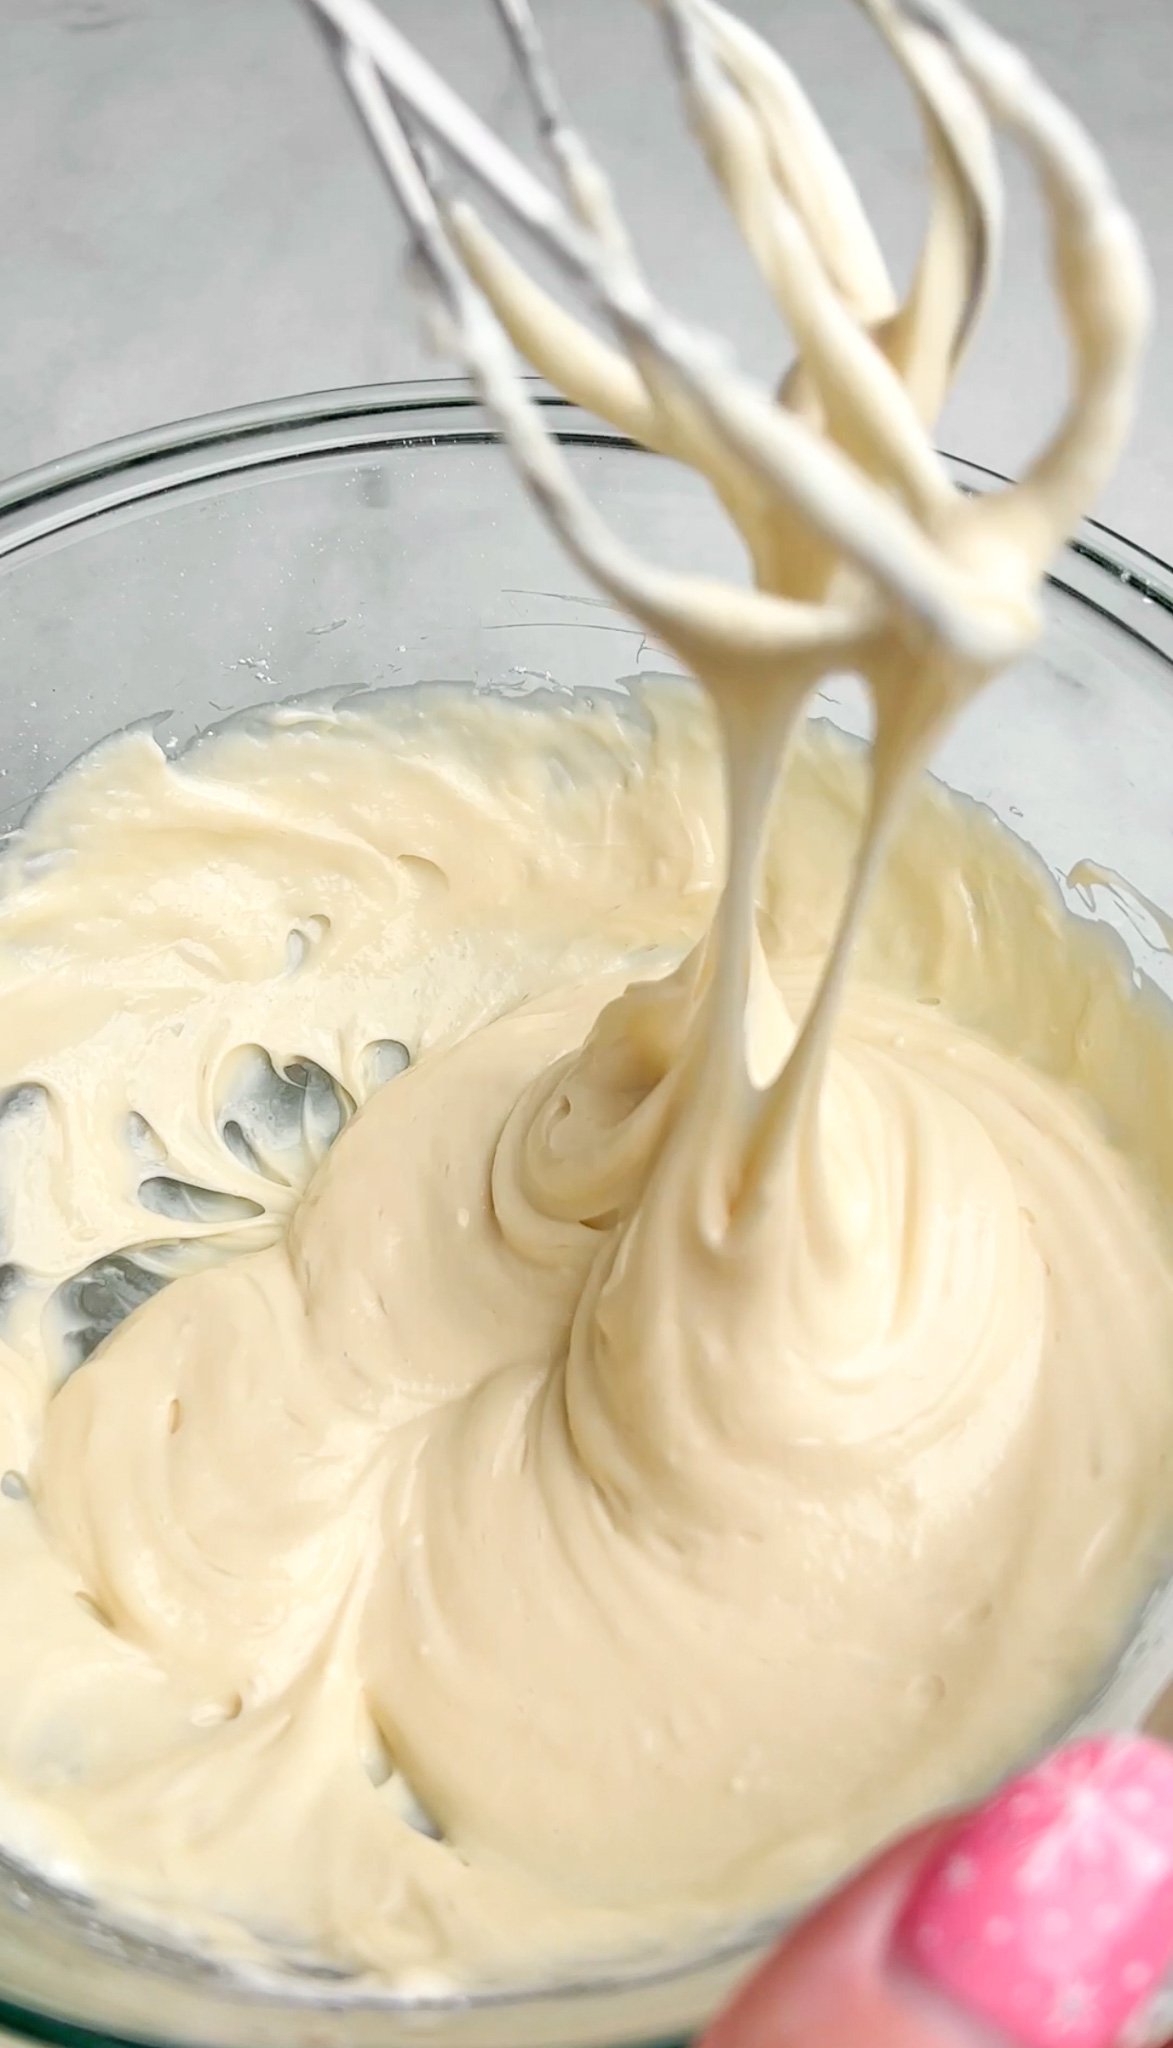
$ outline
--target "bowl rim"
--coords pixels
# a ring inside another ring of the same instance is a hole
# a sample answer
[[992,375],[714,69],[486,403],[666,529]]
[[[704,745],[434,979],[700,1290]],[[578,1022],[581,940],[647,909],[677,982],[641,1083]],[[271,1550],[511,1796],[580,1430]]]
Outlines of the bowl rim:
[[[255,402],[176,420],[91,445],[0,480],[0,572],[15,568],[44,542],[74,539],[88,525],[122,509],[131,517],[196,486],[253,474],[258,480],[304,461],[367,456],[395,448],[500,443],[502,436],[471,382],[459,376],[338,387]],[[333,1997],[323,1983],[302,1987],[236,1979],[228,1988],[231,1998],[305,2018],[338,2010],[436,2019],[472,2008],[535,2008],[568,1998],[596,1999],[686,1981],[718,1965],[747,1962],[787,1923],[780,1909],[741,1922],[682,1954],[606,1964],[596,1975],[435,1996],[399,1993],[391,1988],[352,1989]],[[1060,551],[1047,579],[1173,666],[1173,566],[1096,519],[1085,519]],[[44,2006],[26,2005],[0,1985],[0,2035],[96,2048],[127,2042],[178,2038],[167,2026],[123,2034]],[[540,378],[525,379],[554,439],[648,456],[641,445],[570,402]],[[965,492],[995,492],[1013,481],[994,468],[941,450],[951,479]],[[660,2048],[685,2048],[674,2037]]]
[[[338,387],[264,400],[183,418],[97,443],[0,480],[0,564],[42,540],[111,511],[173,492],[198,481],[296,462],[306,456],[371,452],[393,445],[501,440],[499,431],[469,378],[453,376]],[[1087,518],[1063,546],[1047,580],[1061,587],[1163,657],[1173,662],[1173,565],[1099,520]],[[647,453],[639,444],[570,402],[542,379],[524,379],[556,440]],[[954,481],[966,492],[994,492],[1013,480],[990,466],[942,449],[941,455]]]

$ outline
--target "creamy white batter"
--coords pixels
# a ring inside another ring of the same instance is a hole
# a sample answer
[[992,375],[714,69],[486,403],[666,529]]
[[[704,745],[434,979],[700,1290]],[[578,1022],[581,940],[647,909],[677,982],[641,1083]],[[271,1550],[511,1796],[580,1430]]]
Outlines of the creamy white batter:
[[[856,340],[835,368],[817,276],[795,290],[809,382],[790,396],[842,461],[823,478],[828,518],[849,527],[857,469],[890,555],[867,568],[750,459],[734,380],[714,382],[709,417],[644,359],[645,435],[703,470],[745,534],[758,589],[661,576],[584,529],[594,571],[701,679],[587,706],[420,691],[371,707],[285,711],[169,763],[142,733],[112,743],[49,794],[3,872],[0,1175],[7,1269],[0,1430],[0,1773],[11,1835],[121,1905],[420,1984],[512,1977],[694,1934],[812,1887],[918,1811],[989,1778],[1063,1721],[1109,1659],[1169,1546],[1173,1419],[1173,1134],[1153,1112],[1173,1097],[1173,1035],[1104,942],[1066,916],[1051,882],[993,821],[917,778],[934,740],[991,671],[1033,635],[1039,567],[1123,431],[1145,300],[1126,223],[1085,204],[1057,224],[1079,399],[1066,440],[1021,494],[971,504],[953,494],[920,428],[952,359],[957,305],[940,287],[912,348]],[[459,230],[516,337],[572,390],[596,371],[466,215]],[[836,664],[863,674],[877,710],[872,756],[798,728],[813,683]],[[736,203],[761,230],[752,129],[732,123],[713,149]],[[120,1307],[166,1282],[93,1351]]]
[[[5,1068],[26,1090],[0,1123],[7,1256],[26,1276],[7,1301],[2,1463],[32,1477],[33,1500],[0,1498],[0,1764],[32,1836],[108,1893],[206,1924],[233,1915],[262,1935],[403,1975],[522,1973],[578,1950],[668,1938],[807,1886],[918,1809],[997,1769],[1064,1713],[1109,1655],[1165,1535],[1173,1400],[1173,1282],[1141,1182],[1170,1186],[1173,1163],[1148,1111],[1173,1085],[1171,1038],[1025,855],[985,814],[922,788],[885,869],[834,1045],[820,1136],[830,1215],[787,1177],[743,1238],[721,1232],[720,1187],[693,1176],[674,1056],[696,969],[669,971],[710,919],[723,856],[713,717],[681,684],[593,709],[430,691],[224,734],[178,765],[136,734],[69,776],[39,810],[2,904]],[[794,758],[762,877],[750,1042],[759,1078],[775,1066],[809,994],[847,878],[867,784],[864,757],[824,737]],[[172,1281],[52,1393],[89,1334],[71,1275],[162,1242],[216,1263]],[[173,1219],[142,1206],[161,1179],[227,1195],[252,1213]],[[255,1051],[338,1087],[282,1092]],[[632,972],[655,974],[606,1013],[588,1058],[573,1051]],[[413,1831],[408,1785],[445,1837]],[[315,1154],[352,1103],[361,1106],[316,1171]],[[711,1107],[696,1146],[703,1169],[720,1113]]]

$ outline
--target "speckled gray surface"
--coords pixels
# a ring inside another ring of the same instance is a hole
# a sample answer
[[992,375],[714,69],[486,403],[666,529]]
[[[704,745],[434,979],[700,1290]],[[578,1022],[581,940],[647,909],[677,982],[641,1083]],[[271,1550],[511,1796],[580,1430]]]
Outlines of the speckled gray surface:
[[[0,243],[0,472],[9,473],[92,441],[174,417],[268,396],[351,382],[435,374],[402,286],[397,238],[388,208],[295,0],[0,0],[0,184],[7,201]],[[648,11],[635,0],[545,0],[543,15],[574,105],[612,167],[657,281],[684,310],[720,319],[753,365],[769,370],[782,352],[770,312],[745,262],[719,227],[716,204],[686,144]],[[1173,5],[1170,0],[987,0],[990,18],[1016,35],[1101,135],[1145,230],[1158,280],[1173,296]],[[851,0],[743,0],[743,12],[773,35],[800,67],[856,170],[899,269],[913,250],[921,204],[915,127]],[[1015,219],[1001,304],[942,427],[943,444],[996,467],[1015,468],[1055,404],[1055,341],[1031,209]],[[395,16],[513,140],[526,133],[487,0],[395,0]],[[1173,552],[1173,339],[1157,337],[1141,431],[1101,513],[1155,552]]]

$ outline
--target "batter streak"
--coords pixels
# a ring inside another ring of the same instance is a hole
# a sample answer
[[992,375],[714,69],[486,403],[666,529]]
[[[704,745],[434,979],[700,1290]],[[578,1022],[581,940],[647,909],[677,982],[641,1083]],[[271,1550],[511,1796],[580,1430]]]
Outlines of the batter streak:
[[[919,778],[930,745],[994,667],[1031,638],[1038,569],[1122,431],[1145,298],[1126,222],[1060,210],[1060,258],[1081,388],[1080,433],[1021,494],[969,503],[938,482],[919,421],[952,343],[940,303],[916,366],[893,352],[836,379],[820,352],[818,279],[807,282],[811,382],[794,404],[843,454],[827,503],[846,527],[857,476],[902,520],[890,560],[868,564],[771,484],[737,432],[735,383],[717,381],[711,414],[647,360],[647,438],[697,463],[744,530],[758,588],[658,577],[615,546],[595,572],[700,678],[572,704],[434,688],[239,723],[172,762],[141,732],[109,743],[48,794],[3,870],[0,1173],[7,1264],[0,1417],[0,1768],[9,1838],[112,1900],[194,1932],[374,1969],[406,1985],[521,1977],[589,1956],[687,1937],[810,1888],[932,1803],[979,1785],[1060,1724],[1108,1660],[1167,1550],[1173,1425],[1173,1263],[1158,1207],[1173,1198],[1173,1036],[1097,935],[1068,917],[1050,880],[991,819]],[[458,229],[510,328],[574,389],[584,364],[470,214]],[[865,676],[878,720],[870,756],[800,722],[813,683],[834,665]],[[509,417],[492,354],[471,350],[474,370]]]

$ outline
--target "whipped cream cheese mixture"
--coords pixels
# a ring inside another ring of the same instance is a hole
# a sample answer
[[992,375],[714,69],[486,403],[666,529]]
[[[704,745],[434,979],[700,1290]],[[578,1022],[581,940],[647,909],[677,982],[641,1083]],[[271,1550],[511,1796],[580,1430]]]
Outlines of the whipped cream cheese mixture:
[[[905,316],[879,300],[830,319],[827,281],[860,280],[859,243],[816,246],[760,199],[772,57],[717,9],[704,9],[724,71],[712,152],[752,242],[773,220],[804,369],[772,414],[835,459],[805,510],[748,450],[734,371],[707,371],[706,411],[646,353],[603,386],[601,346],[552,311],[466,207],[448,223],[505,325],[547,375],[662,448],[703,471],[744,533],[756,580],[741,588],[647,571],[614,543],[581,547],[603,584],[697,676],[574,702],[429,687],[242,720],[172,761],[141,731],[107,742],[44,797],[0,871],[0,1190],[4,1267],[0,1397],[0,1813],[9,1842],[107,1901],[194,1933],[375,1971],[404,1985],[511,1978],[702,1932],[809,1890],[914,1815],[997,1774],[1075,1711],[1111,1658],[1168,1550],[1173,1436],[1173,1040],[1159,1007],[1000,825],[921,773],[953,714],[1035,633],[1040,568],[1116,453],[1146,308],[1133,237],[1105,187],[1059,189],[1055,223],[1077,394],[1059,438],[1019,492],[969,502],[952,491],[925,435],[956,353],[971,229],[942,146],[930,278]],[[871,754],[801,719],[822,674],[861,673],[877,710]],[[981,71],[982,40],[949,89],[1026,121]],[[490,352],[468,353],[515,442],[526,435]],[[942,54],[926,30],[912,47],[931,96]]]

